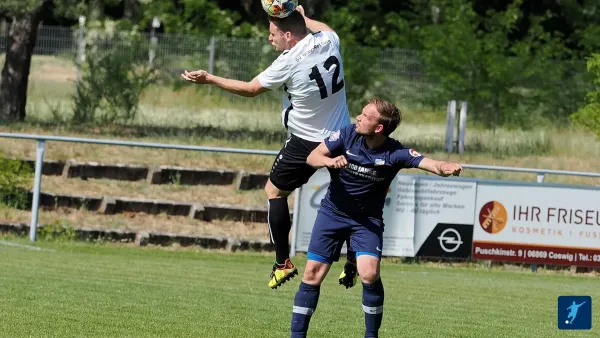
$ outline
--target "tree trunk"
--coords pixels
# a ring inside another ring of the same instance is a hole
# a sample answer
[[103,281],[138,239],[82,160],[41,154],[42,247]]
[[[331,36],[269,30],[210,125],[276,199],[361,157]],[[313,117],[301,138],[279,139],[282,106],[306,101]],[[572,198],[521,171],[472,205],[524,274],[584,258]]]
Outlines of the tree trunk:
[[24,120],[26,115],[26,104],[27,98],[28,78],[30,71],[31,59],[33,50],[37,36],[37,27],[40,21],[40,10],[35,11],[13,19],[9,28],[5,63],[1,74],[0,87],[0,121],[5,120]]

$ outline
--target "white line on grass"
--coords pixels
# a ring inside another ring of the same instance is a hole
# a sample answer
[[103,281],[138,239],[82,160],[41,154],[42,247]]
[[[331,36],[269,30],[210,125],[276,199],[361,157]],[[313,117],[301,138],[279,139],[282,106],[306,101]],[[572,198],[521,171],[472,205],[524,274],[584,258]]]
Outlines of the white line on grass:
[[38,251],[55,252],[55,250],[51,249],[47,249],[33,246],[20,244],[11,242],[3,241],[0,240],[0,244],[8,246],[11,246],[23,248],[31,250]]

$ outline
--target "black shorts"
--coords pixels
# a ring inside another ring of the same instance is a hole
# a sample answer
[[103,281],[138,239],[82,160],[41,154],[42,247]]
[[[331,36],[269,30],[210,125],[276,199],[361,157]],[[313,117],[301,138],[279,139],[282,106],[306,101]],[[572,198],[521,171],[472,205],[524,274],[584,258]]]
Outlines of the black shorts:
[[305,163],[309,154],[322,142],[313,142],[302,139],[292,134],[286,141],[283,147],[278,154],[272,166],[269,179],[274,186],[283,191],[293,191],[305,184],[317,170]]

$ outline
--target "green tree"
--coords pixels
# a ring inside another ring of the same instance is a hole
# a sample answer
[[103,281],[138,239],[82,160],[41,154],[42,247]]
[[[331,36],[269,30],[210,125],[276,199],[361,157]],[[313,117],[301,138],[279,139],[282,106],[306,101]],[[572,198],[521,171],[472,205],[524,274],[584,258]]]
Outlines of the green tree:
[[6,159],[0,153],[0,204],[6,205],[10,207],[23,208],[27,205],[27,191],[23,188],[29,184],[30,184],[32,176],[32,170],[30,166],[21,161]]
[[193,34],[198,34],[207,36],[214,35],[218,36],[220,35],[240,37],[263,37],[266,30],[266,24],[260,25],[256,25],[242,20],[242,15],[240,11],[227,10],[220,7],[217,1],[211,0],[155,0],[151,1],[145,1],[142,5],[142,19],[140,23],[142,27],[150,26],[149,24],[155,16],[159,18],[166,32]]
[[600,54],[594,54],[588,59],[587,68],[588,72],[594,76],[594,80],[595,88],[587,94],[586,99],[587,104],[571,116],[572,121],[576,124],[581,125],[592,131],[600,137]]
[[106,50],[99,50],[94,44],[88,45],[89,53],[84,65],[81,79],[76,85],[76,89],[73,96],[74,112],[72,121],[76,123],[130,121],[134,119],[138,111],[140,96],[145,89],[157,80],[158,76],[154,66],[149,66],[146,51],[149,46],[137,35],[127,35],[123,36],[115,35],[110,37],[113,47]]
[[337,2],[331,6],[327,6],[322,19],[335,28],[341,38],[348,42],[353,44],[387,48],[417,49],[421,48],[419,33],[419,27],[432,19],[430,15],[428,0],[391,1],[367,0],[346,0]]
[[559,82],[565,76],[566,72],[560,60],[568,57],[568,52],[559,39],[544,31],[540,24],[545,18],[528,18],[537,22],[528,33],[520,39],[513,41],[510,36],[516,31],[522,17],[519,7],[522,1],[516,1],[504,11],[488,11],[485,16],[478,15],[473,9],[471,3],[460,0],[438,0],[444,14],[441,24],[433,24],[422,28],[422,36],[424,48],[423,54],[427,71],[440,79],[438,90],[434,92],[434,99],[441,103],[451,99],[466,100],[469,104],[469,113],[476,122],[491,128],[503,125],[519,127],[529,127],[536,118],[543,116],[546,112],[540,110],[539,103],[553,95],[558,95],[557,91],[549,91],[551,85]]

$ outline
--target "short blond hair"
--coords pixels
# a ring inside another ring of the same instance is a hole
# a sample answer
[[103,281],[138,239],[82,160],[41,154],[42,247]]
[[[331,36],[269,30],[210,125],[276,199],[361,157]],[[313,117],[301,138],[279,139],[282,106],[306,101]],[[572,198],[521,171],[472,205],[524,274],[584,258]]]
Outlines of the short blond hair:
[[383,130],[382,135],[389,136],[399,126],[402,120],[402,114],[398,107],[396,107],[393,103],[374,97],[368,101],[368,104],[374,104],[376,108],[380,115],[379,123],[383,125]]

